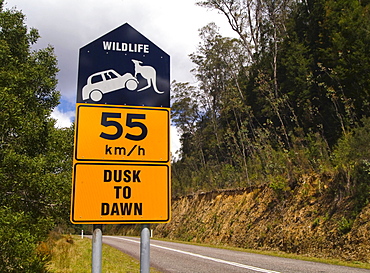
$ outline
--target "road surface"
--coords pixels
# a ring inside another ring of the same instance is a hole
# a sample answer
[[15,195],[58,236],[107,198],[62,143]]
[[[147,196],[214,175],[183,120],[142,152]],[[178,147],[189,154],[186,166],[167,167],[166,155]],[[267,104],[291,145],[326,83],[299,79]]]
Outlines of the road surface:
[[[165,273],[208,273],[212,272],[235,273],[241,272],[246,273],[254,273],[258,272],[267,273],[366,273],[370,273],[370,270],[325,264],[292,259],[275,257],[244,252],[214,248],[154,240],[151,240],[150,256],[151,266]],[[140,238],[117,236],[103,236],[103,243],[107,244],[139,260],[140,244]]]

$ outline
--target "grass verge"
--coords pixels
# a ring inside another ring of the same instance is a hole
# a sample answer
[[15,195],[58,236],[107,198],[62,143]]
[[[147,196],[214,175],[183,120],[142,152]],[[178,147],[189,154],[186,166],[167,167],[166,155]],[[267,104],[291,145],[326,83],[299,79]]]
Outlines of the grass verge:
[[[70,272],[77,273],[84,273],[91,272],[92,243],[90,239],[86,238],[83,239],[79,236],[63,236],[52,243],[49,242],[51,260],[48,265],[48,271],[55,273],[66,273]],[[140,272],[140,262],[114,248],[107,245],[103,244],[102,253],[102,272],[107,273],[133,273]],[[151,267],[150,273],[158,273],[160,272],[152,268]]]

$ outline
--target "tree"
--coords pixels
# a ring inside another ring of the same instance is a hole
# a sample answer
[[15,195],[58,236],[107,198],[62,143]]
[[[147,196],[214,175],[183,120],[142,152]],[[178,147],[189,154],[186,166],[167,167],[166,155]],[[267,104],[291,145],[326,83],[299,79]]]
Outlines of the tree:
[[280,65],[278,77],[283,92],[289,96],[289,100],[293,102],[295,112],[299,118],[299,123],[305,132],[319,132],[327,140],[331,147],[335,144],[342,134],[359,122],[363,116],[368,116],[370,112],[368,99],[369,89],[368,69],[370,65],[369,58],[369,49],[367,45],[370,41],[369,28],[370,21],[369,4],[365,1],[350,0],[336,1],[310,0],[296,3],[293,7],[287,25],[287,36],[284,40],[279,58]]
[[[302,172],[321,171],[331,164],[330,155],[338,140],[358,125],[362,125],[362,118],[370,115],[368,70],[370,66],[370,30],[370,1],[346,0],[310,0],[306,1],[280,0],[201,0],[197,5],[216,10],[225,15],[232,29],[239,35],[239,39],[232,39],[220,36],[216,24],[210,24],[201,29],[200,36],[202,40],[196,52],[190,56],[196,67],[194,71],[199,83],[190,97],[183,96],[182,103],[176,103],[176,113],[188,113],[184,117],[192,117],[189,105],[185,103],[191,101],[202,102],[197,118],[191,124],[191,130],[182,136],[183,156],[174,177],[190,177],[189,184],[196,189],[218,186],[242,185],[256,183],[256,179],[269,183],[276,178],[277,185],[286,188],[281,181],[289,181],[289,187],[294,185]],[[184,185],[185,181],[180,181],[178,185]],[[233,177],[224,174],[233,173]]]
[[4,0],[0,0],[0,217],[1,221],[0,240],[1,244],[0,255],[1,262],[0,267],[0,272],[44,272],[45,257],[41,253],[36,251],[37,244],[43,240],[55,223],[64,221],[67,207],[70,183],[71,164],[73,133],[73,129],[58,129],[54,127],[55,121],[50,118],[51,111],[58,105],[60,95],[56,88],[57,61],[51,46],[40,50],[32,50],[32,45],[36,43],[39,36],[36,29],[28,29],[24,22],[24,14],[14,9],[4,9]]

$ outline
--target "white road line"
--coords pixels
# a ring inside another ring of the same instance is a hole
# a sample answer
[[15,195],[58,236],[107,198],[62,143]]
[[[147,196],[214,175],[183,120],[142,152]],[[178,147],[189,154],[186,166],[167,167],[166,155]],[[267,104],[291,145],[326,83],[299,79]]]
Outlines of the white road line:
[[[279,272],[265,269],[247,265],[242,264],[211,257],[184,251],[170,248],[157,245],[151,243],[151,246],[166,250],[175,252],[195,257],[201,258],[206,260],[210,260],[216,262],[230,265],[251,270],[258,272],[267,273],[281,273]],[[103,236],[106,237],[111,237],[127,241],[138,243],[141,241],[137,241],[125,238],[118,237],[112,236]]]

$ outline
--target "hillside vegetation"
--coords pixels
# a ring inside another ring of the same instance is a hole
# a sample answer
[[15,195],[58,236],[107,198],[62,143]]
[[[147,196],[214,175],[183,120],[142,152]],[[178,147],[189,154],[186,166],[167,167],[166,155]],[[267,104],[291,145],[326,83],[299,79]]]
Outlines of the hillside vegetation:
[[190,56],[195,65],[194,73],[198,84],[173,82],[172,109],[173,122],[181,131],[182,149],[172,167],[173,195],[174,199],[173,222],[156,228],[162,236],[193,241],[223,243],[244,247],[281,250],[291,252],[369,261],[369,243],[370,139],[370,46],[370,1],[346,0],[284,0],[274,1],[208,0],[197,3],[201,6],[224,14],[238,38],[221,37],[214,22],[199,30],[202,40],[196,52]]
[[258,185],[268,185],[277,190],[283,191],[295,188],[305,176],[330,176],[337,182],[332,186],[344,194],[364,193],[368,186],[368,167],[370,160],[367,145],[369,136],[370,96],[370,47],[370,9],[369,1],[348,0],[272,1],[201,1],[199,5],[224,13],[240,39],[222,38],[213,22],[200,30],[201,42],[197,51],[190,56],[197,67],[193,71],[198,80],[197,85],[174,82],[172,90],[172,121],[181,131],[182,148],[177,161],[173,165],[173,195],[177,196],[203,190],[244,187]]
[[200,30],[201,41],[197,51],[190,56],[196,66],[193,72],[198,80],[196,84],[174,82],[172,86],[172,121],[181,131],[182,148],[176,161],[172,165],[172,187],[173,200],[172,222],[154,227],[154,233],[158,236],[189,241],[231,245],[239,247],[281,251],[321,257],[329,257],[355,261],[370,262],[370,204],[370,53],[370,1],[346,0],[262,0],[208,0],[197,3],[201,6],[224,14],[238,38],[229,38],[220,36],[216,24],[211,23]]

